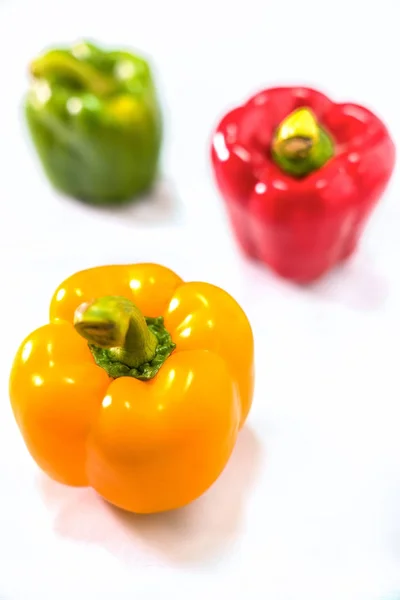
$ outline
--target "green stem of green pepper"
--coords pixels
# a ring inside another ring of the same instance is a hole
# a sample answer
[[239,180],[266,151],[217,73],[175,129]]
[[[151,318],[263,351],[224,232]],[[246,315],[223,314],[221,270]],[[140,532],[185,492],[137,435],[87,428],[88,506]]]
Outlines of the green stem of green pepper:
[[106,96],[117,91],[117,83],[110,77],[100,72],[88,63],[81,61],[67,52],[60,50],[51,50],[35,59],[30,66],[30,71],[34,78],[68,78],[76,82],[83,88],[88,91],[100,96]]
[[278,127],[273,138],[271,151],[274,160],[282,170],[295,177],[303,177],[320,168],[334,156],[334,143],[330,136],[318,123],[311,110],[307,108],[300,108],[289,115]]

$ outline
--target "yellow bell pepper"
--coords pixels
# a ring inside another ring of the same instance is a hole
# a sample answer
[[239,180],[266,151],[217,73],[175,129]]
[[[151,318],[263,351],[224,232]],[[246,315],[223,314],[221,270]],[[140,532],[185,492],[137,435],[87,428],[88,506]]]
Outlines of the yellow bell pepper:
[[254,379],[253,335],[248,319],[236,301],[222,289],[208,283],[186,282],[168,268],[153,263],[97,267],[76,273],[61,284],[56,291],[50,304],[50,322],[31,333],[22,343],[15,357],[10,377],[10,397],[14,415],[28,450],[36,462],[51,478],[70,486],[91,486],[107,501],[123,509],[137,513],[153,513],[180,507],[192,501],[207,490],[222,472],[234,448],[238,433],[245,421],[252,403]]

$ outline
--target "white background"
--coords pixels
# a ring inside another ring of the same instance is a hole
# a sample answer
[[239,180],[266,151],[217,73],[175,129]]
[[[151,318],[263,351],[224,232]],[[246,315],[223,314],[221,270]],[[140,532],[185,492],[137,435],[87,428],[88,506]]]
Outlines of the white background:
[[[209,140],[213,126],[225,110],[265,85],[303,83],[320,88],[335,98],[367,104],[388,122],[396,143],[400,143],[400,104],[398,88],[398,0],[376,2],[305,0],[188,1],[180,0],[115,0],[103,4],[93,0],[59,2],[0,0],[0,204],[1,318],[0,369],[0,599],[167,599],[370,600],[393,598],[400,590],[400,379],[398,372],[400,349],[400,183],[398,171],[371,223],[358,253],[350,263],[312,288],[296,289],[240,256],[232,239],[221,202],[209,173]],[[205,279],[228,289],[246,309],[255,331],[257,380],[253,411],[225,473],[203,498],[177,513],[142,518],[123,516],[104,505],[91,490],[65,488],[45,478],[30,459],[12,417],[8,397],[8,374],[15,350],[28,332],[47,321],[48,300],[59,282],[74,271],[101,263],[159,261],[177,270],[185,279]],[[150,200],[122,210],[97,210],[56,195],[49,187],[31,149],[21,114],[29,59],[49,44],[74,41],[82,35],[114,46],[126,45],[151,57],[163,102],[166,126],[163,162],[164,178]]]

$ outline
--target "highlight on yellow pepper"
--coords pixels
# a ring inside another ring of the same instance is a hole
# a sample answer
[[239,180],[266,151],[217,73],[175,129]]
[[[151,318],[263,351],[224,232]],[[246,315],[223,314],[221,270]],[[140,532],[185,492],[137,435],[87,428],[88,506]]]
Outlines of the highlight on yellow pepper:
[[50,322],[26,337],[16,354],[10,376],[9,389],[13,413],[28,450],[40,468],[55,480],[71,486],[90,486],[109,503],[134,513],[154,513],[182,507],[203,494],[221,474],[231,455],[240,429],[244,425],[252,403],[254,380],[254,349],[252,329],[243,310],[226,291],[205,282],[185,282],[171,270],[161,265],[143,263],[95,267],[76,273],[62,283],[55,292],[50,305]]

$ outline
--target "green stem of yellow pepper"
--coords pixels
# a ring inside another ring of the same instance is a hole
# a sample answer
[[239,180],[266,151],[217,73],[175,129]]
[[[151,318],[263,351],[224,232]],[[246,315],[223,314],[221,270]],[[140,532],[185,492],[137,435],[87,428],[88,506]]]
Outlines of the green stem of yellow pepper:
[[123,297],[113,296],[106,296],[89,303],[85,303],[78,307],[75,313],[74,324],[77,332],[92,344],[104,349],[113,349],[116,358],[124,358],[123,362],[129,366],[136,367],[145,362],[149,361],[154,357],[157,344],[157,340],[154,334],[148,328],[144,317],[138,308],[129,300]]
[[88,63],[81,61],[72,55],[62,50],[51,50],[32,61],[30,65],[30,73],[36,78],[66,77],[75,81],[86,90],[100,96],[107,96],[117,91],[118,87],[116,82],[112,78],[101,72]]
[[111,377],[130,376],[144,380],[148,380],[155,376],[158,371],[175,347],[170,335],[164,326],[162,317],[152,318],[145,318],[133,302],[124,297],[116,296],[105,296],[91,302],[80,305],[75,312],[74,325],[77,332],[89,342],[89,347],[97,364],[103,368]]

